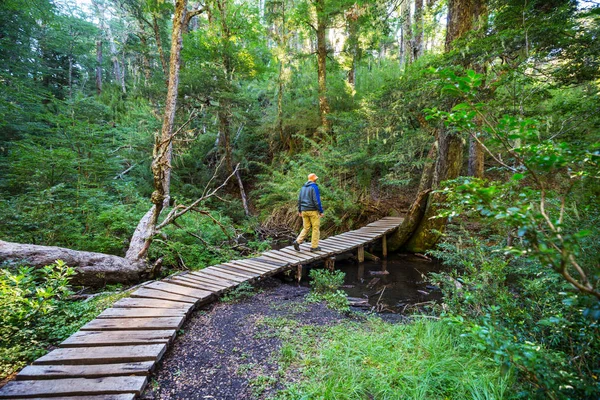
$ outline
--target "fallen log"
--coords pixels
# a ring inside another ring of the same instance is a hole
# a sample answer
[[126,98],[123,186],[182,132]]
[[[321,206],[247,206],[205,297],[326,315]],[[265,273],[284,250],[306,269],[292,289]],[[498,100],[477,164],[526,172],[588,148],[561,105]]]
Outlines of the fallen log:
[[101,287],[107,284],[124,283],[134,283],[146,278],[150,271],[148,265],[142,261],[132,261],[121,257],[99,253],[80,251],[58,247],[13,243],[0,240],[0,262],[16,262],[39,268],[53,263],[57,260],[62,260],[69,266],[74,268],[77,273],[71,280],[72,284],[94,287]]

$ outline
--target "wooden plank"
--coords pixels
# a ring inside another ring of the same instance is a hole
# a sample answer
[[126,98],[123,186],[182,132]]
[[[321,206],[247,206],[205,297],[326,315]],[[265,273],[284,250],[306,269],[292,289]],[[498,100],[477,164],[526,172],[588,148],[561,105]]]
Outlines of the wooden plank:
[[262,256],[278,259],[284,262],[291,263],[295,264],[296,263],[304,261],[301,258],[284,253],[282,253],[278,251],[273,250],[263,253]]
[[273,271],[273,269],[269,269],[266,267],[257,267],[253,265],[245,263],[231,262],[227,262],[229,263],[223,263],[223,265],[241,270],[245,270],[263,275],[265,274]]
[[169,293],[157,290],[151,289],[141,288],[130,294],[131,298],[145,298],[163,300],[167,300],[177,302],[189,303],[193,305],[198,301],[198,299],[191,297]]
[[176,332],[175,328],[167,330],[119,331],[78,331],[72,335],[60,344],[60,348],[86,347],[135,345],[170,343],[174,339]]
[[124,298],[114,303],[113,306],[115,308],[172,308],[184,310],[186,313],[193,308],[193,304],[186,303],[167,301],[163,301],[154,299],[138,298]]
[[269,265],[260,263],[247,260],[235,260],[231,262],[234,264],[246,266],[251,266],[262,270],[266,272],[270,272],[275,271],[279,268]]
[[205,269],[205,270],[212,271],[229,274],[230,275],[245,279],[251,279],[259,276],[259,274],[252,274],[248,272],[244,272],[236,270],[226,266],[223,264],[218,264],[220,265],[210,267]]
[[17,376],[15,380],[38,380],[55,379],[78,378],[96,378],[114,376],[147,376],[154,365],[154,361],[148,361],[144,362],[139,362],[110,364],[88,365],[33,365],[25,367]]
[[319,245],[321,247],[325,250],[329,252],[336,253],[344,252],[347,251],[347,247],[343,246],[339,246],[334,244],[330,242],[320,242]]
[[176,284],[177,283],[170,283],[163,281],[159,282],[154,282],[150,284],[145,286],[145,288],[149,288],[166,292],[196,298],[200,300],[204,299],[212,295],[212,292],[203,290],[195,289]]
[[344,237],[340,237],[339,235],[335,237],[336,242],[337,242],[349,245],[356,246],[364,244],[364,242],[360,240],[355,240],[351,238]]
[[361,237],[349,234],[340,234],[342,235],[338,235],[335,237],[343,240],[355,242],[361,244],[362,244],[369,240]]
[[187,314],[183,310],[179,309],[157,308],[109,308],[102,312],[97,318],[129,318],[133,317],[138,318],[171,317],[183,317]]
[[329,241],[330,239],[330,243],[336,244],[342,246],[354,246],[357,244],[353,241],[349,241],[342,237],[340,237],[339,235],[328,239]]
[[264,274],[248,271],[243,271],[239,269],[221,264],[223,265],[219,265],[219,270],[226,271],[229,273],[235,273],[238,275],[245,276],[251,279],[258,278],[262,276]]
[[269,260],[269,259],[276,262],[285,263],[285,265],[290,265],[295,264],[300,262],[302,261],[291,261],[280,256],[275,255],[267,253],[263,253],[261,257],[261,258]]
[[331,248],[337,251],[341,251],[344,252],[349,250],[349,246],[336,242],[332,239],[326,239],[328,240],[322,242],[321,244],[325,245],[326,247]]
[[246,272],[253,275],[253,276],[257,276],[257,277],[265,275],[271,271],[267,271],[250,266],[246,265],[242,265],[231,263],[222,263],[223,267],[231,268],[232,269],[237,271]]
[[377,239],[377,236],[375,235],[369,235],[365,233],[354,232],[350,232],[346,235],[348,236],[360,239],[362,240],[363,239],[368,241],[372,241]]
[[[196,273],[200,271],[193,271],[177,277],[178,278],[188,279],[190,280],[199,281],[205,283],[209,283],[204,281],[206,278]],[[219,287],[223,289],[229,288],[232,284],[227,282],[212,281],[212,282],[208,284]]]
[[289,263],[260,256],[261,257],[252,258],[251,260],[258,262],[265,263],[269,265],[272,265],[276,267],[281,268],[289,266]]
[[235,283],[239,283],[244,282],[250,279],[249,277],[242,277],[223,271],[218,271],[218,270],[206,268],[202,270],[202,274],[219,278],[223,280],[230,281]]
[[192,288],[196,288],[205,290],[209,290],[214,293],[218,294],[225,290],[225,288],[211,284],[205,283],[197,280],[186,278],[178,277],[174,277],[167,280],[167,282],[176,282],[181,285],[187,286]]
[[147,377],[137,376],[123,376],[121,377],[109,377],[90,379],[81,378],[71,379],[38,380],[34,381],[12,381],[7,383],[0,391],[0,399],[12,399],[42,397],[56,397],[70,395],[77,395],[81,396],[92,395],[104,395],[130,393],[138,395],[143,391],[147,381]]
[[228,279],[224,279],[220,277],[203,273],[201,271],[190,273],[193,274],[195,278],[200,279],[206,281],[218,282],[219,285],[228,285],[225,287],[230,288],[237,285],[239,283],[236,281]]
[[301,251],[296,251],[294,248],[285,248],[278,250],[283,253],[293,255],[298,258],[301,258],[303,261],[307,261],[312,259],[315,258],[311,255]]
[[238,284],[236,282],[223,280],[216,277],[199,274],[194,273],[190,273],[189,279],[193,279],[202,282],[220,286],[224,289],[228,289]]
[[75,348],[61,348],[54,350],[33,362],[34,365],[82,365],[105,364],[151,361],[156,361],[160,359],[166,350],[166,344],[152,344],[150,345],[120,346],[110,346]]
[[127,318],[123,319],[119,318],[107,319],[96,319],[91,321],[82,327],[80,330],[99,330],[103,331],[110,330],[154,330],[179,329],[185,320],[185,317],[161,317],[157,318]]
[[265,264],[263,264],[248,260],[234,260],[229,263],[231,263],[237,265],[245,266],[254,268],[254,269],[263,271],[264,272],[269,272],[274,271],[278,268]]
[[301,244],[301,249],[305,251],[309,252],[315,256],[315,259],[318,259],[325,255],[327,255],[329,254],[325,251],[320,251],[314,252],[310,251],[311,246],[311,245],[307,243],[305,244]]

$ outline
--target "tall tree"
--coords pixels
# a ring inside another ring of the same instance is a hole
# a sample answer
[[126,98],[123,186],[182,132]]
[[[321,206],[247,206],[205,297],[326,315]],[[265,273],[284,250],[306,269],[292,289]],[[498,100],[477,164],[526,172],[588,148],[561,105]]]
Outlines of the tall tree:
[[[463,139],[455,132],[443,128],[438,130],[436,140],[434,144],[436,155],[435,167],[425,166],[418,195],[400,229],[390,240],[390,248],[397,248],[401,247],[408,251],[421,252],[431,248],[436,244],[447,223],[446,218],[436,218],[438,204],[444,199],[440,193],[430,191],[437,189],[442,181],[459,177],[463,161]],[[475,22],[479,16],[484,4],[484,0],[449,0],[448,4],[447,27],[445,44],[447,51],[451,50],[454,41],[460,38],[476,26]]]

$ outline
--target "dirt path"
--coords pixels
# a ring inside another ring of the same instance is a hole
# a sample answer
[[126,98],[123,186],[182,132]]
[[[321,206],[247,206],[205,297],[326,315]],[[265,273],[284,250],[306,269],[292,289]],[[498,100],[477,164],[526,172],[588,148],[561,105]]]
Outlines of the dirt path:
[[[194,313],[184,326],[183,330],[155,372],[142,398],[147,399],[212,399],[219,400],[260,399],[268,397],[282,387],[286,375],[281,368],[278,361],[282,344],[276,332],[277,321],[292,320],[301,325],[323,326],[337,323],[347,318],[321,304],[308,304],[303,299],[310,289],[290,284],[271,278],[257,285],[258,294],[233,303],[217,302]],[[283,325],[278,329],[288,329]]]

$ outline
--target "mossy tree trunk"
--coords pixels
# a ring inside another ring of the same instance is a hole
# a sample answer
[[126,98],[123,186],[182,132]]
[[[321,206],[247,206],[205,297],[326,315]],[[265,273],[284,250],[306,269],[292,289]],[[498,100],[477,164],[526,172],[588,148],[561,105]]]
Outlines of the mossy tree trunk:
[[[422,175],[418,194],[403,223],[397,231],[389,237],[388,247],[391,251],[402,250],[413,252],[422,252],[432,248],[437,243],[445,229],[447,218],[438,218],[439,205],[444,202],[444,195],[434,192],[444,180],[453,179],[459,176],[462,169],[464,141],[457,133],[442,129],[438,131],[436,140],[430,152],[430,156],[436,155],[435,168],[431,164],[426,164]],[[453,42],[478,26],[477,22],[486,12],[486,2],[482,0],[448,0],[447,30],[445,42],[447,51],[452,50]],[[480,164],[473,163],[480,171],[483,167],[483,162],[480,155],[473,155],[474,160],[481,161]],[[476,153],[478,149],[472,150]]]

